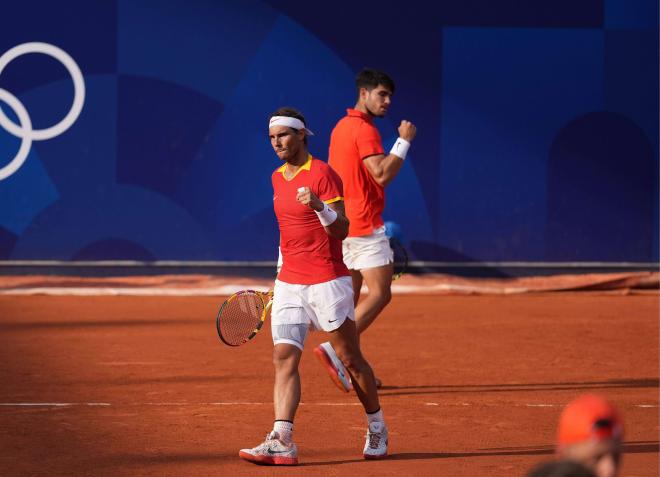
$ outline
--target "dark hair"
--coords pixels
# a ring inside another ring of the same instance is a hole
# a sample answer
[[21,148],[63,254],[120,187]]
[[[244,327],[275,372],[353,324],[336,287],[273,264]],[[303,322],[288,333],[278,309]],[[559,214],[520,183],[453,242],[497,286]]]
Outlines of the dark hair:
[[[301,120],[306,128],[307,126],[306,121],[302,113],[296,109],[292,107],[280,107],[274,112],[269,116],[269,120],[275,116],[283,116],[295,118]],[[304,144],[307,145],[307,135],[305,135]]]
[[595,477],[595,474],[591,470],[576,462],[563,460],[558,461],[553,461],[540,464],[533,468],[527,475],[529,477]]
[[376,88],[381,84],[394,93],[395,89],[395,85],[393,80],[384,72],[369,68],[365,68],[357,74],[355,82],[358,94],[361,88],[365,88],[370,91]]

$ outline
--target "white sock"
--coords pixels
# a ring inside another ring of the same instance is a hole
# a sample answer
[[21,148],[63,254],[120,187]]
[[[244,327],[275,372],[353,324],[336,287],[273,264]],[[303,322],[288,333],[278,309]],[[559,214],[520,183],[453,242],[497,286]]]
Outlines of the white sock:
[[279,434],[281,441],[285,444],[290,444],[292,441],[293,426],[293,422],[288,421],[284,420],[275,420],[273,430]]
[[382,409],[379,408],[379,410],[373,413],[367,413],[368,424],[372,424],[373,422],[377,422],[384,423],[384,419]]

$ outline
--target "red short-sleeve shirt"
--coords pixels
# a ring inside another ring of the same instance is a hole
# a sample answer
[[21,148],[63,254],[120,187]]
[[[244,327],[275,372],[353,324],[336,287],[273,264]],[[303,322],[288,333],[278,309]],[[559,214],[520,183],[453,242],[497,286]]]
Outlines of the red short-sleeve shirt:
[[382,213],[385,205],[384,188],[377,183],[362,161],[367,157],[384,153],[380,135],[369,115],[353,109],[348,109],[345,117],[340,120],[332,131],[329,150],[329,164],[340,176],[344,185],[344,192],[346,215],[350,222],[349,236],[362,236],[371,234],[373,230],[383,225]]
[[341,240],[328,235],[314,210],[307,206],[300,204],[296,199],[298,187],[307,187],[325,203],[331,203],[343,199],[342,181],[335,171],[326,163],[314,158],[310,155],[306,164],[301,167],[293,178],[287,180],[284,175],[286,164],[275,170],[272,175],[274,210],[280,227],[280,245],[283,261],[278,279],[286,283],[307,285],[321,283],[343,276],[350,276],[349,272],[343,261]]

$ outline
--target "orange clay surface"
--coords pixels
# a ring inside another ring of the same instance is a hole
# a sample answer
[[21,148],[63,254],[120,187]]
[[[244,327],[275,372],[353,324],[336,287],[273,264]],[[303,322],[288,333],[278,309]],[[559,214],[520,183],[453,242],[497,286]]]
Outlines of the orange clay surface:
[[522,476],[532,465],[552,457],[555,428],[562,406],[580,393],[593,392],[606,396],[621,408],[626,426],[622,476],[657,476],[659,471],[659,340],[657,291],[634,294],[576,292],[514,296],[398,296],[362,338],[363,350],[384,384],[380,399],[390,430],[390,459],[369,463],[361,458],[367,421],[354,393],[343,394],[334,386],[311,352],[324,335],[311,333],[301,364],[302,398],[294,429],[301,465],[295,468],[260,467],[239,460],[238,449],[257,445],[270,429],[272,418],[272,345],[268,323],[255,340],[239,348],[227,348],[217,339],[214,322],[222,297],[130,297],[0,296],[0,473],[4,476],[62,476],[365,475]]

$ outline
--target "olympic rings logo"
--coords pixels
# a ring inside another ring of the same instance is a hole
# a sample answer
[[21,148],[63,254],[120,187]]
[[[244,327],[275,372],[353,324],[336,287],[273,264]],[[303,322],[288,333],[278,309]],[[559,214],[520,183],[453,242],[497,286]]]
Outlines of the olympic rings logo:
[[80,69],[71,56],[63,50],[51,44],[39,42],[30,42],[15,46],[0,56],[0,75],[9,62],[22,55],[30,53],[41,53],[53,57],[62,63],[68,71],[73,81],[74,89],[74,96],[73,103],[69,112],[60,122],[53,126],[38,130],[33,129],[30,117],[22,103],[13,95],[5,89],[0,88],[0,100],[12,108],[18,119],[20,124],[16,124],[9,119],[0,108],[0,125],[9,133],[21,139],[21,144],[15,157],[5,166],[0,169],[0,180],[4,180],[13,174],[20,168],[27,158],[33,141],[50,139],[63,133],[76,121],[83,107],[85,98],[85,83]]

